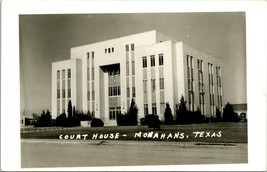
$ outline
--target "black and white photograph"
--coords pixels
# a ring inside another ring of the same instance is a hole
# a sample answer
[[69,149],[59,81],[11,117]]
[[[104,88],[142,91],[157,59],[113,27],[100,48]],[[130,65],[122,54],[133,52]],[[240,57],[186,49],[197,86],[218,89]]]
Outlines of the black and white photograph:
[[250,139],[249,125],[255,120],[255,110],[250,109],[248,77],[248,48],[247,25],[248,15],[246,11],[205,11],[127,12],[113,12],[102,10],[100,12],[60,13],[21,13],[17,14],[18,56],[18,74],[19,113],[15,119],[19,119],[18,135],[20,167],[22,170],[33,169],[97,168],[142,167],[160,166],[162,168],[170,166],[219,165],[249,165]]

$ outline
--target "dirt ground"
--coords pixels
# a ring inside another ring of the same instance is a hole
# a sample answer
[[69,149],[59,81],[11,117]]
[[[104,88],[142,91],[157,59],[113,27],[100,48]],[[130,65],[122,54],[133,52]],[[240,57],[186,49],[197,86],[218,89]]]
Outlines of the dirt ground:
[[43,139],[21,139],[21,162],[22,168],[49,167],[82,167],[105,166],[125,166],[148,165],[170,165],[193,164],[220,164],[243,163],[248,163],[248,155],[247,144],[209,144],[198,144],[191,142],[184,143],[170,142],[136,141],[102,141],[98,140],[94,141],[47,140]]

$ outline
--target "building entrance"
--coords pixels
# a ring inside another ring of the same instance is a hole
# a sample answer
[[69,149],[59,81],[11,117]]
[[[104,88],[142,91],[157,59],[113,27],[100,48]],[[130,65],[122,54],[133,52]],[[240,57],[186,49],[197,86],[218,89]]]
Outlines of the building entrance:
[[119,64],[115,64],[117,65],[111,65],[107,67],[108,77],[108,90],[109,108],[109,120],[116,120],[117,117],[120,113],[121,115],[121,97],[120,76],[120,68]]

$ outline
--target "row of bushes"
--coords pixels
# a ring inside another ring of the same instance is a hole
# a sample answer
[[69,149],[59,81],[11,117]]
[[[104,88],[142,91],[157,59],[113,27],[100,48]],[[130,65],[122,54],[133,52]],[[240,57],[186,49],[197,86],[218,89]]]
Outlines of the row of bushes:
[[[236,113],[235,113],[231,104],[227,103],[224,109],[222,117],[218,107],[216,110],[216,117],[206,117],[202,115],[200,110],[194,111],[189,111],[186,106],[186,102],[183,96],[182,96],[179,103],[176,106],[176,119],[172,114],[170,106],[167,102],[164,115],[164,122],[160,121],[158,115],[146,115],[145,118],[141,118],[140,121],[141,125],[147,125],[153,128],[158,128],[162,124],[166,125],[183,124],[191,124],[195,123],[196,124],[212,122],[221,122],[219,121],[228,122],[237,122],[241,120]],[[86,115],[82,112],[76,111],[74,106],[72,110],[71,102],[69,102],[68,111],[68,118],[65,113],[64,113],[57,117],[57,118],[53,123],[50,113],[47,109],[47,112],[43,111],[35,126],[41,127],[48,126],[56,126],[71,127],[80,125],[80,121],[87,120],[93,120],[91,126],[103,126],[104,124],[102,120],[93,118],[95,116],[88,111]],[[132,99],[130,107],[127,112],[128,113],[122,114],[118,114],[116,117],[118,127],[119,126],[132,126],[138,124],[138,109],[134,100]]]

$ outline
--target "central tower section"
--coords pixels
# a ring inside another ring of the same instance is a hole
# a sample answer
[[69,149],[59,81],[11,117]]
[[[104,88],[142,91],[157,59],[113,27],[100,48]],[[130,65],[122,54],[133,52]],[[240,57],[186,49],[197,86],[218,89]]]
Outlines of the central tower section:
[[[106,122],[107,121],[110,123],[116,123],[116,119],[119,114],[121,114],[121,93],[120,68],[120,64],[113,64],[111,65],[101,66],[100,69],[101,69],[100,74],[100,104],[100,114],[103,119],[104,117]],[[109,114],[108,116],[106,115]]]

